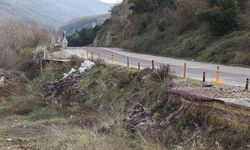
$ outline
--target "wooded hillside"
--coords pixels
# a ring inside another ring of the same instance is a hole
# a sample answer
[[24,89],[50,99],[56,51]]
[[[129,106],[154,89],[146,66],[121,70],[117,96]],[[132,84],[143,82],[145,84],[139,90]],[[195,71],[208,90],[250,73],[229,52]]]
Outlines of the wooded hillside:
[[123,3],[113,8],[112,13],[112,17],[98,34],[96,41],[97,46],[121,47],[136,52],[156,54],[166,56],[186,58],[217,63],[230,64],[245,65],[249,66],[250,62],[250,33],[249,29],[250,15],[249,0],[170,0],[124,0]]

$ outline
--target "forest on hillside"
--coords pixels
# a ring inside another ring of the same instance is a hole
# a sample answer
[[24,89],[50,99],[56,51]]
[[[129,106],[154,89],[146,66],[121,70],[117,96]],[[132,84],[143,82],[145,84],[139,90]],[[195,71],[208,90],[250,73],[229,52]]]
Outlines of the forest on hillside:
[[85,28],[80,31],[76,30],[75,33],[69,36],[67,36],[67,39],[69,43],[68,42],[68,46],[72,47],[76,47],[87,46],[93,44],[94,41],[97,33],[101,28],[101,26],[99,25],[97,25],[93,28]]
[[121,47],[128,50],[137,52],[155,54],[166,56],[193,59],[201,61],[206,61],[215,63],[230,64],[249,66],[250,62],[250,33],[249,29],[250,15],[249,0],[192,0],[188,1],[184,0],[124,0],[122,4],[115,6],[112,10],[112,17],[97,34],[96,42],[97,46]]

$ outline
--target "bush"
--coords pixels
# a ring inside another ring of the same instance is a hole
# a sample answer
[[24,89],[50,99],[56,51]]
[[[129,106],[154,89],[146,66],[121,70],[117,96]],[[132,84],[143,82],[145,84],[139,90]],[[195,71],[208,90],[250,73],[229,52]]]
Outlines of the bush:
[[154,10],[154,2],[151,0],[130,0],[129,2],[133,5],[129,8],[134,11],[132,12],[136,14],[142,13],[149,12],[150,12]]
[[219,35],[223,35],[227,33],[238,29],[239,28],[240,20],[240,16],[239,18],[240,12],[240,8],[238,0],[210,0],[209,3],[209,7],[198,10],[197,15],[200,19],[208,23],[211,29],[215,34]]
[[84,59],[81,58],[76,55],[72,55],[74,56],[70,57],[70,66],[74,66],[72,67],[78,66],[76,67],[80,66],[81,63],[84,62]]
[[31,113],[35,108],[36,104],[38,104],[36,100],[33,96],[23,96],[19,97],[15,97],[11,100],[10,105],[10,110],[14,113],[20,115],[25,115]]
[[34,52],[35,48],[22,48],[19,52],[18,57],[19,55],[20,60],[21,59],[28,56],[32,55],[33,57],[33,50]]
[[169,84],[172,79],[171,74],[171,70],[170,65],[161,65],[160,68],[159,68],[151,74],[152,79],[158,81],[162,81],[168,84]]
[[157,10],[158,7],[164,4],[171,5],[173,5],[175,1],[173,0],[130,0],[129,2],[131,5],[130,9],[133,10],[134,13],[137,14],[148,12],[151,12]]
[[[41,44],[50,43],[53,36],[54,36],[54,32],[50,28],[44,27],[39,27],[36,23],[32,22],[27,23],[21,20],[9,19],[10,20],[2,21],[0,24],[0,68],[9,69],[15,69],[18,57],[21,58],[30,55],[34,48]],[[22,32],[24,31],[29,31],[27,32]]]

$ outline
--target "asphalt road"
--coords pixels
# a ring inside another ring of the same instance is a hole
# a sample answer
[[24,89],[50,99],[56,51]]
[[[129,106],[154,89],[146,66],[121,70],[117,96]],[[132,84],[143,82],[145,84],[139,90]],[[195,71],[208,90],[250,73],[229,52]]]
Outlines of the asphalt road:
[[[90,58],[93,51],[95,59],[99,55],[105,60],[110,62],[112,55],[114,55],[116,64],[120,65],[127,66],[127,57],[131,58],[130,59],[130,67],[137,67],[139,61],[142,68],[151,67],[152,61],[153,59],[155,62],[155,66],[158,67],[164,64],[168,64],[171,66],[173,73],[179,76],[183,76],[183,67],[185,62],[187,65],[187,78],[202,80],[203,72],[206,72],[206,77],[207,81],[211,81],[215,80],[216,76],[216,69],[218,65],[216,64],[205,63],[194,61],[164,57],[142,54],[126,52],[121,50],[122,49],[114,48],[89,47],[81,47],[77,48],[70,48],[65,51],[75,51],[77,55],[80,51],[84,51],[89,53]],[[221,79],[225,82],[223,83],[227,85],[238,86],[245,86],[247,78],[250,78],[250,68],[236,67],[231,66],[219,65],[220,67]],[[86,52],[85,55],[86,58]]]

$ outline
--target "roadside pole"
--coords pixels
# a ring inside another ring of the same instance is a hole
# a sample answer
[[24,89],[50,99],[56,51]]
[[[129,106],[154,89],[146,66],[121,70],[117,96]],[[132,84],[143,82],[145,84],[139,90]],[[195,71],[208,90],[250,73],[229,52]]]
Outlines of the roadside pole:
[[188,64],[184,63],[184,72],[183,77],[185,82],[187,78],[186,74],[187,70],[187,65]]
[[246,85],[245,90],[248,91],[249,89],[249,78],[247,78],[246,83]]

